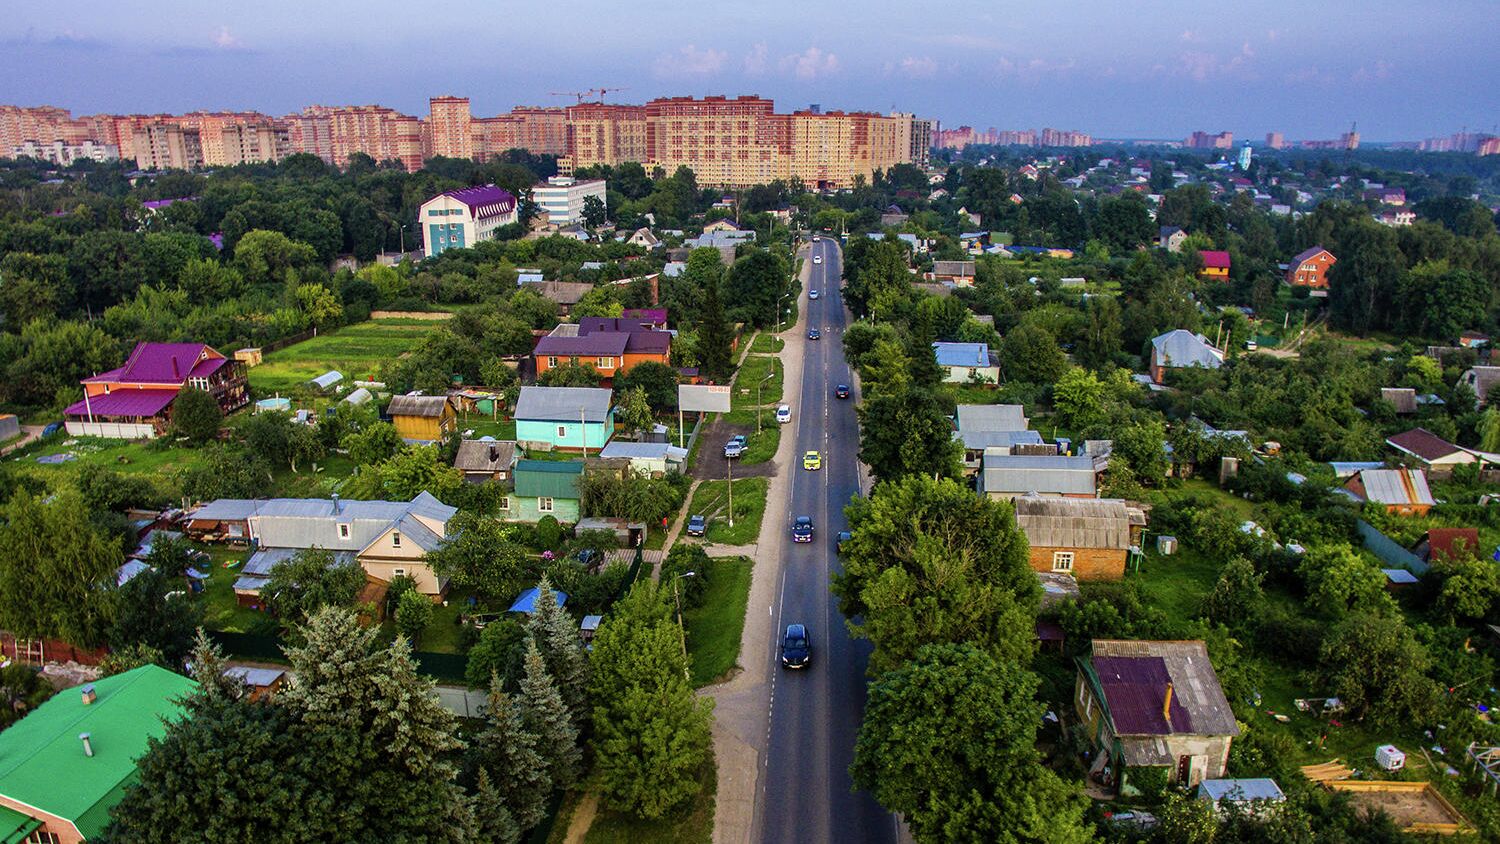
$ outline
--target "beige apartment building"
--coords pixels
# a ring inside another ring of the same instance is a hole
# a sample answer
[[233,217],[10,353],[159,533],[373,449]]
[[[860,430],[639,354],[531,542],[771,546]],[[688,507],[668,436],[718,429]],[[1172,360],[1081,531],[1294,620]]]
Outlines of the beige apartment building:
[[485,160],[511,149],[523,149],[535,154],[566,155],[568,148],[569,123],[567,110],[560,107],[543,107],[517,106],[510,113],[473,120],[473,143],[477,158]]
[[199,130],[166,123],[153,123],[134,129],[132,147],[138,168],[145,170],[182,169],[189,170],[204,166],[203,152]]
[[428,157],[439,156],[470,159],[475,158],[475,151],[470,104],[468,97],[438,96],[429,99],[429,115],[426,128],[428,140],[426,151]]

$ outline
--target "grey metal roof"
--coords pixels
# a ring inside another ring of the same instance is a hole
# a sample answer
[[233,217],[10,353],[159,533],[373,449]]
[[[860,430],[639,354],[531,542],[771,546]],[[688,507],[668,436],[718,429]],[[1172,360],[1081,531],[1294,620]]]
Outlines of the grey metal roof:
[[932,346],[939,366],[950,367],[986,367],[990,365],[990,355],[988,347],[983,343],[964,343],[934,342]]
[[1116,499],[1081,499],[1022,496],[1013,500],[1017,523],[1032,546],[1124,550],[1130,547],[1130,515],[1124,502]]
[[515,442],[495,440],[486,441],[474,440],[461,441],[454,463],[455,467],[466,472],[493,472],[507,470],[516,462]]
[[252,687],[268,687],[272,685],[287,673],[285,669],[277,668],[266,668],[242,666],[232,666],[225,669],[222,673],[224,677],[237,679]]
[[687,451],[667,443],[635,442],[612,440],[599,452],[599,457],[603,459],[621,458],[628,459],[685,459]]
[[979,451],[991,448],[1011,448],[1020,444],[1042,444],[1043,440],[1039,432],[1032,430],[1004,431],[961,431],[954,432],[954,438],[961,440],[965,449]]
[[443,415],[448,404],[448,398],[444,396],[432,396],[400,395],[392,398],[387,409],[387,414],[393,416],[406,416],[428,418],[438,418]]
[[1433,505],[1435,502],[1428,486],[1425,472],[1418,470],[1396,469],[1373,469],[1360,472],[1359,477],[1364,486],[1366,500],[1382,504],[1420,504]]
[[[360,552],[397,523],[419,515],[445,525],[457,511],[423,490],[411,502],[367,501],[339,501],[328,499],[273,499],[255,502],[230,500],[231,507],[215,508],[221,501],[206,505],[192,519],[243,520],[249,522],[250,534],[264,550],[320,547],[338,551]],[[412,539],[425,549],[436,546],[419,530]],[[339,525],[348,525],[348,536],[341,535]],[[244,513],[244,504],[255,505],[247,515],[238,515]],[[212,515],[218,509],[237,515]]]
[[1095,465],[1093,457],[999,455],[994,453],[985,453],[980,481],[981,492],[1004,494],[1023,494],[1028,493],[1072,495],[1093,495],[1096,491]]
[[1226,798],[1233,802],[1257,800],[1284,801],[1285,795],[1274,780],[1269,778],[1244,778],[1240,779],[1206,779],[1199,786],[1198,797],[1215,802]]
[[254,514],[262,502],[248,499],[219,499],[206,503],[191,514],[190,521],[244,521]]
[[975,275],[976,267],[976,262],[970,261],[938,260],[933,263],[933,275],[938,276],[948,275],[970,277]]
[[580,420],[580,410],[585,421],[593,423],[605,423],[611,408],[611,390],[603,388],[522,386],[514,416],[519,421],[551,421],[573,422]]
[[1339,461],[1333,461],[1328,464],[1335,472],[1336,477],[1340,479],[1347,478],[1366,470],[1383,468],[1385,464],[1379,461],[1359,461],[1355,462]]
[[960,432],[981,431],[1023,431],[1030,427],[1022,405],[1018,404],[959,404],[957,408],[957,424]]
[[1223,362],[1223,353],[1213,348],[1202,334],[1195,334],[1182,329],[1176,329],[1153,338],[1152,343],[1158,363],[1165,367],[1184,367],[1199,366],[1207,368],[1219,368]]

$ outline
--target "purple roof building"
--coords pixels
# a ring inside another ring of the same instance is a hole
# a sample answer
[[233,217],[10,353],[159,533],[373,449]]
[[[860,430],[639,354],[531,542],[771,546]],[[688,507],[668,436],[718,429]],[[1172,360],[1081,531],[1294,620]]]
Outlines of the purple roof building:
[[153,438],[165,432],[170,422],[170,406],[183,388],[200,389],[214,396],[225,414],[248,404],[247,381],[243,364],[228,358],[203,343],[139,343],[120,367],[82,379],[84,398],[65,409],[66,426],[69,434],[131,439]]
[[511,193],[491,184],[449,191],[435,196],[424,202],[419,211],[418,224],[422,231],[426,256],[433,257],[448,249],[473,247],[477,243],[493,239],[496,229],[518,222],[517,200]]

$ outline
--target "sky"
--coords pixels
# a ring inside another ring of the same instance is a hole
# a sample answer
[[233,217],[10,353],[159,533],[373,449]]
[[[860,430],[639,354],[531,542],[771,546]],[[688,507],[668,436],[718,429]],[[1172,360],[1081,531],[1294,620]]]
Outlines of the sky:
[[1500,113],[1500,0],[1194,0],[1106,0],[895,2],[891,0],[712,2],[589,0],[544,3],[498,0],[432,5],[374,0],[71,0],[67,4],[11,3],[0,18],[0,104],[65,106],[76,114],[233,109],[289,114],[309,104],[379,104],[422,115],[431,94],[469,95],[476,117],[500,113],[515,105],[563,105],[576,101],[569,91],[610,87],[611,102],[642,102],[661,95],[758,94],[774,98],[782,112],[817,102],[825,108],[913,111],[946,126],[1079,129],[1104,138],[1179,138],[1198,129],[1257,139],[1275,129],[1290,139],[1333,138],[1356,122],[1365,140],[1413,140],[1468,129],[1495,132]]

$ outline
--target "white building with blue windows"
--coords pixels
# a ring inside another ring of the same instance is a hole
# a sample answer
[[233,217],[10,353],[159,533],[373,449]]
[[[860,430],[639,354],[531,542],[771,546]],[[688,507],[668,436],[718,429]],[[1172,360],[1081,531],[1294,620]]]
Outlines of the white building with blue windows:
[[546,215],[548,225],[561,227],[582,223],[586,197],[594,196],[602,203],[606,203],[606,182],[602,180],[588,180],[580,181],[568,176],[554,176],[532,188],[532,198],[538,209]]
[[426,257],[433,257],[448,249],[468,247],[493,238],[496,229],[517,222],[518,216],[516,197],[506,191],[491,184],[449,191],[429,199],[421,206],[418,219],[422,231]]

